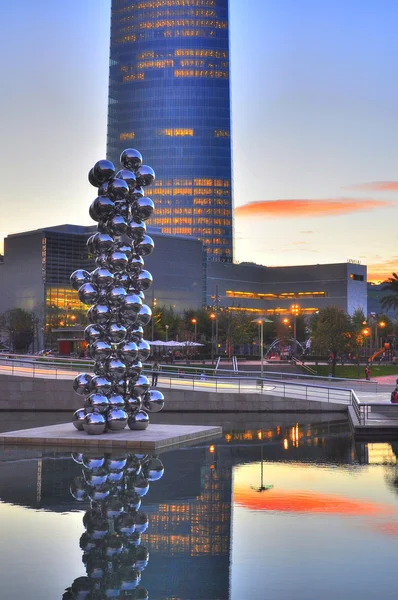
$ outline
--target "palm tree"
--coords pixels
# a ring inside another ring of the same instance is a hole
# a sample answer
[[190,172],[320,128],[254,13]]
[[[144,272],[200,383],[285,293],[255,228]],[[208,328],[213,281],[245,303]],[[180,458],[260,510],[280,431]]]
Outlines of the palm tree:
[[391,293],[383,297],[380,301],[382,308],[387,310],[391,308],[392,309],[398,309],[398,277],[397,273],[392,273],[392,277],[388,278],[381,289],[383,292],[387,291]]

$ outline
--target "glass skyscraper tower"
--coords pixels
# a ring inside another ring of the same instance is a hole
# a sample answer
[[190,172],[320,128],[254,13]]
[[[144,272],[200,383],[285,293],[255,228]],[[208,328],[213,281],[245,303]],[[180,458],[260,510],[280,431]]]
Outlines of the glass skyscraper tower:
[[157,179],[155,187],[150,191],[157,206],[150,223],[161,227],[163,232],[193,236],[202,240],[210,259],[231,262],[233,249],[230,113],[228,0],[112,0],[108,134],[107,154],[109,159],[117,162],[121,151],[127,147],[136,147],[144,155],[144,162],[154,167]]

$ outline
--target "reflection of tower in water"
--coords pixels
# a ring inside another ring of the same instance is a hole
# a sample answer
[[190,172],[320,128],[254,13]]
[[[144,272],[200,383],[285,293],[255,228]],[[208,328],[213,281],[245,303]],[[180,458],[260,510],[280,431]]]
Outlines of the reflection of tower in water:
[[149,553],[147,549],[141,542],[141,536],[148,528],[148,516],[140,510],[141,499],[148,491],[150,483],[161,478],[164,472],[163,464],[157,457],[139,454],[119,455],[84,454],[74,453],[72,458],[82,466],[82,475],[74,479],[71,488],[71,494],[78,501],[90,502],[90,509],[84,514],[83,523],[86,530],[79,539],[87,575],[76,579],[63,595],[63,600],[100,600],[117,597],[143,600],[149,597],[146,589],[140,586],[141,575],[148,563]]

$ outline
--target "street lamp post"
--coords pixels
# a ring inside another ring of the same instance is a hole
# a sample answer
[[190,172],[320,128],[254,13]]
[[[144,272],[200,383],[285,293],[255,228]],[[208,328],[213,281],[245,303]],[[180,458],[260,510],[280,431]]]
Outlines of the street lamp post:
[[153,296],[152,305],[152,311],[151,328],[152,329],[151,333],[152,337],[152,341],[154,341],[154,331],[155,323],[154,314],[157,303],[157,299],[154,297]]
[[293,316],[293,328],[294,348],[294,353],[296,356],[297,352],[297,339],[296,324],[297,316],[299,315],[300,311],[300,306],[297,304],[293,304],[291,307],[291,313]]
[[216,318],[216,314],[215,313],[211,313],[209,316],[209,317],[211,320],[212,327],[211,332],[211,361],[213,365],[214,363],[214,325],[215,323],[214,322]]
[[194,326],[194,341],[196,344],[197,338],[197,319],[192,317],[191,322]]
[[263,329],[264,323],[272,323],[272,321],[271,320],[264,317],[259,318],[252,321],[253,323],[257,323],[259,327],[259,335],[260,349],[261,371],[261,377],[263,377],[264,367],[264,354],[263,341],[264,343]]
[[168,342],[168,332],[169,326],[167,323],[165,326],[166,338],[166,342]]

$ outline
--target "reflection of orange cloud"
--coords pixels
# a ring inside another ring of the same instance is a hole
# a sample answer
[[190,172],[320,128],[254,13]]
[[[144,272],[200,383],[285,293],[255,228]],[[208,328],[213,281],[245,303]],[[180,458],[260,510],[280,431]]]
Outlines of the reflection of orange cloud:
[[350,186],[345,189],[353,189],[367,191],[398,191],[398,181],[381,181],[377,182],[371,182],[362,184],[358,184]]
[[290,218],[309,217],[318,217],[333,216],[352,213],[390,206],[394,203],[372,199],[367,199],[337,198],[339,199],[315,200],[276,200],[252,202],[235,208],[235,213],[239,216],[247,217],[252,216],[285,217]]
[[384,262],[378,263],[372,263],[368,265],[368,281],[373,282],[381,282],[386,280],[391,276],[393,272],[397,272],[398,268],[398,257],[394,257],[389,259]]
[[389,506],[367,501],[357,500],[346,497],[334,495],[303,491],[282,491],[270,490],[260,493],[250,489],[244,490],[237,487],[234,492],[234,501],[238,504],[251,510],[277,511],[281,512],[306,513],[324,513],[357,516],[375,516],[386,515],[396,512]]

